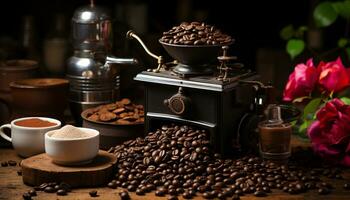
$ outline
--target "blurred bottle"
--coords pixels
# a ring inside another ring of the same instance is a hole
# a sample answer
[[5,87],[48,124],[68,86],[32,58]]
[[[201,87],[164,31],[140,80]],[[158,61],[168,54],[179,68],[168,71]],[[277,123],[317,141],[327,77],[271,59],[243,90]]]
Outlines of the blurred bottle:
[[37,34],[35,25],[35,21],[34,17],[30,15],[27,15],[23,17],[22,27],[21,44],[20,57],[23,58],[37,60],[39,59],[39,56],[37,44]]
[[55,14],[53,26],[49,32],[44,42],[43,47],[43,57],[44,63],[48,72],[53,75],[64,75],[65,71],[67,55],[68,46],[68,42],[66,29],[65,24],[66,26],[65,16],[62,14]]

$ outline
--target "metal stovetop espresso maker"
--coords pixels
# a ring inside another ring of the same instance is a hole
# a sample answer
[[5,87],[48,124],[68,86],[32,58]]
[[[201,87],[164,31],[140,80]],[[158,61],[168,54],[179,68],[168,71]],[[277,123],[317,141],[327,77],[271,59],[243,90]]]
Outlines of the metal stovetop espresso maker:
[[68,59],[68,67],[66,75],[70,82],[69,98],[72,115],[78,123],[81,121],[80,113],[85,109],[99,105],[109,103],[115,100],[119,92],[119,71],[110,65],[115,64],[126,64],[131,65],[137,63],[137,60],[132,58],[118,58],[111,56],[112,44],[112,21],[107,11],[102,8],[97,6],[91,1],[90,5],[84,6],[77,9],[74,14],[72,20],[72,35],[74,51],[74,55]]

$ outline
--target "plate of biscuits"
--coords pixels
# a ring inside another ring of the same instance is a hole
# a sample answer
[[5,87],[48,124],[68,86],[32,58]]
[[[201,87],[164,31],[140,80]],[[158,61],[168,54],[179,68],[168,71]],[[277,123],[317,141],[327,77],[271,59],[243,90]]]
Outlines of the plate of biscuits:
[[100,149],[108,149],[127,140],[142,136],[144,132],[144,110],[143,105],[133,103],[129,98],[125,98],[112,103],[102,105],[84,110],[81,114],[81,116],[83,119],[83,127],[97,129],[100,133]]

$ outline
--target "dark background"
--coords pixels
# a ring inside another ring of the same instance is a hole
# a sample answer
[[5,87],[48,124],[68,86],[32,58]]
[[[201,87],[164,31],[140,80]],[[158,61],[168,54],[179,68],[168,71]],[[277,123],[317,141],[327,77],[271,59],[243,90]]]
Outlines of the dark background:
[[[279,30],[290,23],[296,26],[305,25],[312,25],[311,21],[313,6],[319,1],[311,0],[253,1],[227,1],[221,0],[209,1],[193,0],[153,1],[149,0],[143,1],[120,1],[96,0],[95,4],[109,8],[114,19],[115,43],[114,53],[118,56],[134,56],[141,60],[143,66],[131,69],[129,74],[128,69],[124,69],[124,90],[128,89],[129,82],[133,75],[139,71],[156,65],[156,61],[151,58],[133,41],[126,41],[124,37],[127,30],[135,29],[145,41],[149,48],[157,54],[167,55],[157,41],[163,32],[184,21],[204,21],[217,27],[235,38],[236,42],[231,48],[230,53],[238,55],[239,59],[247,67],[259,72],[265,81],[272,81],[278,89],[282,89],[294,64],[305,59],[309,55],[304,55],[292,61],[285,52],[285,42],[279,36]],[[42,47],[44,39],[54,33],[55,15],[61,12],[65,17],[65,28],[63,34],[69,41],[70,37],[70,21],[74,11],[77,7],[88,4],[88,0],[63,1],[57,0],[31,0],[23,1],[13,0],[0,7],[0,18],[1,22],[0,41],[2,52],[1,59],[20,58],[29,57],[21,48],[21,39],[23,35],[23,17],[27,15],[34,15],[35,25],[35,49],[38,53],[35,58],[42,62]],[[323,31],[323,48],[334,45],[336,41],[332,35],[336,35],[343,31],[336,23],[330,31]],[[122,8],[135,6],[142,5],[145,13],[139,17],[131,11]],[[136,28],[127,21],[134,17],[143,28]]]

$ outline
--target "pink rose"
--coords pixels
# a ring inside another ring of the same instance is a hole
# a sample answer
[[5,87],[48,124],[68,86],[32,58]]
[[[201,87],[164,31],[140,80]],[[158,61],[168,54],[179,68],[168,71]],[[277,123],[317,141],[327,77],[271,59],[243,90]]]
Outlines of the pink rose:
[[318,73],[318,72],[314,66],[312,59],[309,59],[306,63],[306,64],[301,63],[296,66],[293,73],[289,76],[289,79],[285,87],[283,95],[283,100],[286,101],[292,101],[297,98],[300,97],[309,96],[310,94],[313,90],[317,81]]
[[319,80],[318,78],[318,83],[323,91],[325,91],[328,93],[334,92],[338,92],[344,89],[350,85],[350,79],[349,72],[344,66],[340,58],[338,57],[339,58],[335,61],[329,62],[328,63],[322,62],[319,64],[317,68],[320,73]]
[[311,140],[314,151],[316,153],[320,156],[329,161],[331,161],[337,164],[341,164],[350,167],[350,106],[345,104],[339,99],[335,98],[324,105],[316,114],[317,120],[309,127],[308,131],[308,135]]

